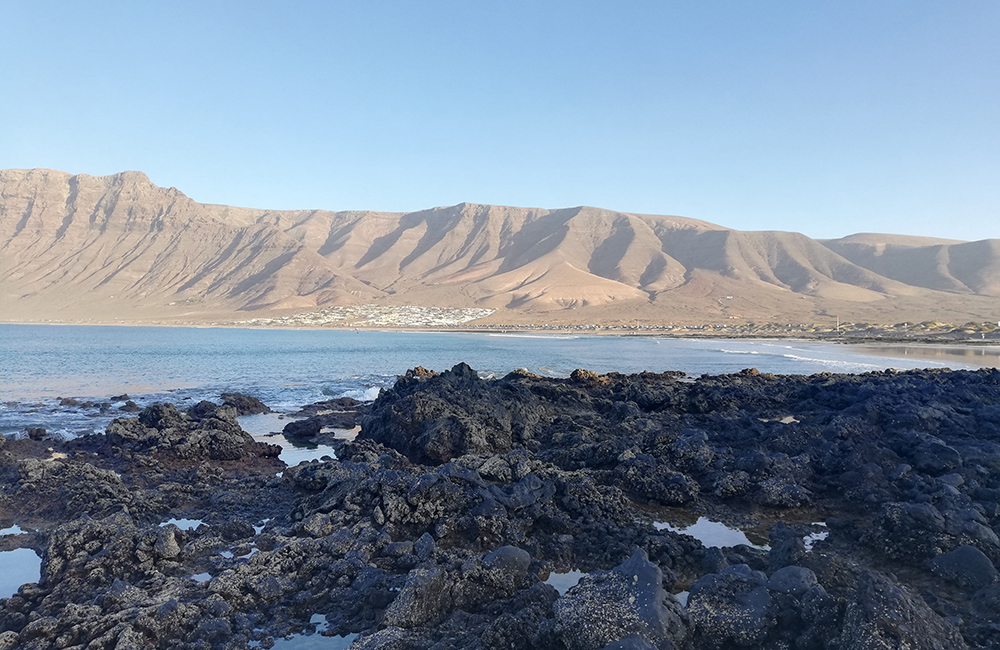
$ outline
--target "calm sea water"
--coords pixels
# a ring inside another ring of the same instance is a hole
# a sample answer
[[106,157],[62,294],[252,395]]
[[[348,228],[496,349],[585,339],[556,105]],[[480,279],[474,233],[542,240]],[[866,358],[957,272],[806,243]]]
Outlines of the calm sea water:
[[221,392],[238,391],[259,397],[276,410],[290,412],[314,401],[340,396],[373,399],[380,388],[390,386],[398,375],[417,365],[440,371],[464,361],[485,376],[499,376],[518,368],[549,376],[566,376],[576,368],[624,372],[680,370],[692,375],[726,373],[749,367],[773,373],[860,372],[891,368],[904,369],[926,367],[973,368],[982,360],[915,357],[900,350],[875,350],[815,342],[773,341],[693,340],[638,337],[554,336],[523,334],[422,333],[188,328],[0,325],[0,432],[13,435],[32,425],[71,435],[103,431],[110,419],[121,413],[101,414],[96,410],[59,406],[57,397],[104,401],[113,395],[127,393],[141,406],[160,400],[184,403],[217,398]]

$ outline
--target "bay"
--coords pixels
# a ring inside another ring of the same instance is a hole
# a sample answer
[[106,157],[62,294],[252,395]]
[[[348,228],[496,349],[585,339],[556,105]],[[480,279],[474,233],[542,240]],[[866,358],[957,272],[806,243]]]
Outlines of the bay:
[[292,412],[310,402],[342,396],[371,399],[408,369],[418,366],[440,371],[464,361],[488,378],[520,368],[545,376],[566,376],[578,367],[602,373],[679,370],[693,376],[735,372],[748,367],[775,373],[859,372],[930,367],[974,368],[980,365],[961,358],[916,356],[814,341],[689,339],[629,336],[574,336],[570,335],[155,327],[0,325],[0,432],[11,435],[34,425],[69,436],[103,431],[112,418],[123,415],[119,402],[104,410],[61,405],[57,397],[106,402],[111,396],[126,393],[141,407],[162,400],[187,405],[202,399],[218,400],[222,392],[238,391],[258,397],[279,412]]

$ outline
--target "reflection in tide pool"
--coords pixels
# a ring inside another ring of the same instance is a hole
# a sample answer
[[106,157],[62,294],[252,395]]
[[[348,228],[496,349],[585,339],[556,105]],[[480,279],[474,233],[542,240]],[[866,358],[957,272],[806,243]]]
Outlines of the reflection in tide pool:
[[159,525],[162,527],[172,524],[182,530],[195,530],[204,523],[200,520],[186,519],[171,519]]
[[[806,551],[811,551],[817,542],[827,539],[829,535],[829,531],[820,531],[811,533],[803,537],[804,546]],[[826,528],[826,524],[822,522],[817,522],[812,524],[813,526]]]
[[27,532],[20,528],[16,523],[10,527],[0,530],[0,536],[21,534]]
[[268,434],[280,433],[289,422],[301,419],[301,418],[290,417],[279,413],[263,413],[253,415],[239,416],[237,420],[242,429],[255,437],[263,437],[263,441],[267,441]]
[[22,549],[0,552],[0,598],[8,598],[14,595],[23,584],[37,582],[40,578],[41,559],[32,549]]
[[352,634],[345,636],[325,636],[318,634],[310,635],[294,635],[289,638],[275,639],[273,650],[346,650],[354,641],[358,635]]
[[289,441],[281,432],[287,423],[302,418],[287,417],[277,413],[270,413],[238,417],[238,421],[241,427],[260,442],[279,445],[283,448],[278,458],[291,468],[304,461],[318,460],[325,456],[336,459],[336,453],[333,447],[327,445],[302,443]]
[[277,638],[274,643],[273,650],[344,650],[349,647],[358,636],[357,634],[351,634],[344,636],[324,636],[320,633],[327,630],[329,626],[323,614],[314,614],[310,620],[310,624],[315,625],[316,633],[292,635],[288,638]]
[[554,572],[550,573],[545,583],[554,587],[560,595],[564,595],[571,588],[577,585],[582,578],[589,574],[576,570],[560,573]]
[[755,544],[741,531],[727,526],[719,522],[714,522],[700,516],[694,524],[684,527],[675,526],[667,522],[654,522],[655,528],[659,530],[668,530],[672,532],[685,534],[697,538],[705,547],[732,547],[742,544],[763,550],[769,550],[769,546],[765,544]]
[[286,463],[289,467],[293,467],[304,461],[319,460],[325,456],[335,459],[337,454],[332,446],[318,444],[308,445],[294,445],[286,441],[282,435],[278,444],[282,445],[282,451],[279,455],[279,459]]

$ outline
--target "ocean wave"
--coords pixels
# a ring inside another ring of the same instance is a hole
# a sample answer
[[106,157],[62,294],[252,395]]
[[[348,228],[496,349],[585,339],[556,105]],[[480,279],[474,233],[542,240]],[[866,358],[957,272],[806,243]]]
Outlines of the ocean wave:
[[797,363],[814,364],[824,367],[839,369],[844,371],[859,372],[885,369],[890,367],[898,369],[934,367],[944,367],[955,366],[954,362],[950,363],[922,359],[917,362],[908,362],[900,365],[897,360],[895,365],[888,359],[875,358],[864,354],[860,359],[840,359],[810,355],[811,350],[798,346],[769,344],[763,343],[761,347],[773,348],[769,350],[743,350],[727,348],[716,348],[712,351],[733,355],[748,355],[762,357],[769,357],[786,359]]
[[883,369],[887,366],[854,361],[847,361],[831,359],[825,359],[809,357],[791,354],[776,355],[792,360],[810,363],[815,363],[826,366],[877,369]]
[[566,335],[554,334],[550,335],[534,334],[493,333],[490,333],[486,336],[500,338],[521,338],[526,339],[565,340],[578,339],[583,337],[576,335]]
[[382,389],[382,386],[371,386],[366,388],[350,389],[344,391],[336,397],[348,397],[362,401],[374,401],[379,395]]

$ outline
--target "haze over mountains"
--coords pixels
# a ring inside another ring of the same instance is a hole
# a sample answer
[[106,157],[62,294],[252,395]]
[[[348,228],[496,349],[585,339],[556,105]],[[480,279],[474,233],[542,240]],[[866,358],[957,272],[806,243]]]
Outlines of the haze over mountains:
[[824,322],[837,318],[874,322],[941,320],[954,322],[1000,320],[1000,240],[962,242],[893,235],[858,234],[835,240],[814,240],[800,233],[739,231],[689,218],[632,214],[584,206],[554,210],[466,204],[403,214],[374,212],[278,211],[199,204],[176,189],[158,187],[139,171],[99,177],[39,169],[0,171],[0,320],[165,321],[203,321],[312,310],[326,306],[372,304],[494,308],[493,322],[608,323],[703,323],[745,320],[776,322]]

